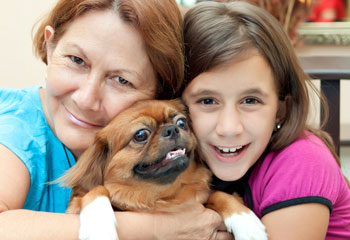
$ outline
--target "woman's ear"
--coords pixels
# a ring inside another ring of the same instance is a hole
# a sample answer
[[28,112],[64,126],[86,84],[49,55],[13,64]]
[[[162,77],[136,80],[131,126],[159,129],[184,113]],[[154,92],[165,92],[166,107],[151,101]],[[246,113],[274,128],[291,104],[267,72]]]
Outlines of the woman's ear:
[[44,35],[45,41],[48,42],[52,41],[53,39],[53,38],[55,31],[53,27],[49,25],[48,24],[45,28]]
[[55,31],[53,27],[49,25],[48,25],[45,27],[44,36],[46,44],[47,57],[47,61],[49,62],[51,58],[52,54],[54,50],[54,44],[53,42]]

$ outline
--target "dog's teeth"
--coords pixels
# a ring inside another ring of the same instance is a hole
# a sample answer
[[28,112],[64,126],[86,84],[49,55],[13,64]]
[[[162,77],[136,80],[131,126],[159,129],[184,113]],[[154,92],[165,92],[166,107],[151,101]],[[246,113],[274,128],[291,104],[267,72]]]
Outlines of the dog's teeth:
[[184,148],[185,149],[181,149],[174,151],[169,152],[166,156],[166,159],[171,159],[177,157],[175,156],[185,155],[186,149]]

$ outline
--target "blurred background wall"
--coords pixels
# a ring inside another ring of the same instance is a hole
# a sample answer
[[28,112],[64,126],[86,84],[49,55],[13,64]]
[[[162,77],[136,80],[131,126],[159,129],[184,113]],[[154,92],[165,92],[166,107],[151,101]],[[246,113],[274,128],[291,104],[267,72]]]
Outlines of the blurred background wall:
[[43,85],[45,77],[45,65],[38,59],[34,55],[32,49],[32,41],[31,36],[32,32],[32,28],[35,23],[53,4],[57,0],[34,0],[30,1],[26,0],[18,0],[14,1],[6,0],[1,0],[0,17],[0,27],[1,31],[0,46],[0,87],[20,88],[33,85]]

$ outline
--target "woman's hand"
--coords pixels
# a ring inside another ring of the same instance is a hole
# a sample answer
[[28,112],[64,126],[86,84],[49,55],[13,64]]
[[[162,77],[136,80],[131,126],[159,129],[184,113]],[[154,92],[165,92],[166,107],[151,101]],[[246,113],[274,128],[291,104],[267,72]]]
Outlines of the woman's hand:
[[116,212],[117,222],[117,228],[119,239],[137,239],[152,240],[156,239],[165,240],[172,240],[176,239],[187,240],[233,240],[233,235],[227,232],[222,219],[220,215],[214,211],[204,207],[200,202],[192,202],[175,212],[167,213],[157,213],[125,212]]
[[196,202],[187,205],[178,212],[174,213],[170,213],[156,214],[154,222],[154,232],[156,239],[167,239],[171,240],[176,239],[234,239],[232,235],[227,232],[222,219],[220,215],[216,212],[210,209],[206,208],[200,203]]

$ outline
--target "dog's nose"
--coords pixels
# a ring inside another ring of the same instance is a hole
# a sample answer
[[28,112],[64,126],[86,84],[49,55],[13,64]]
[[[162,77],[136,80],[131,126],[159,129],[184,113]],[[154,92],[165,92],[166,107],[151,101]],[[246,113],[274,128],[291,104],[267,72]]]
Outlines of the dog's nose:
[[163,137],[173,139],[177,138],[180,132],[178,128],[177,127],[177,126],[172,125],[167,127],[163,130],[162,135]]

